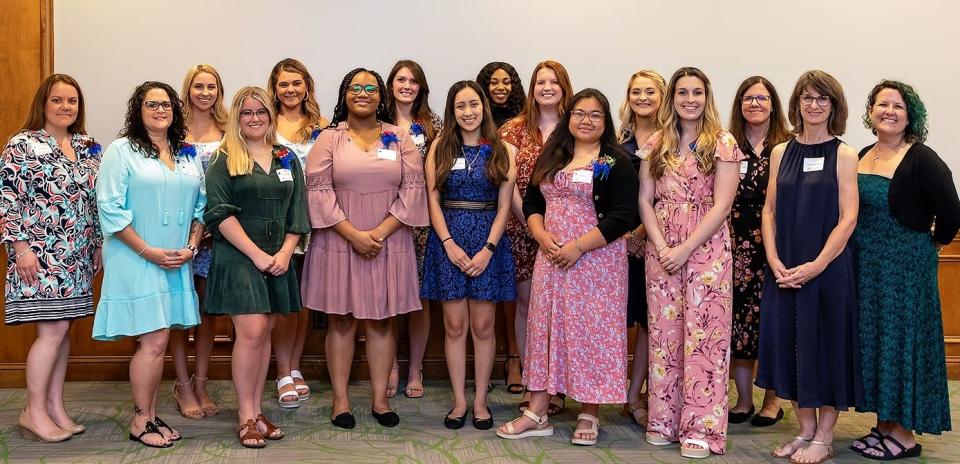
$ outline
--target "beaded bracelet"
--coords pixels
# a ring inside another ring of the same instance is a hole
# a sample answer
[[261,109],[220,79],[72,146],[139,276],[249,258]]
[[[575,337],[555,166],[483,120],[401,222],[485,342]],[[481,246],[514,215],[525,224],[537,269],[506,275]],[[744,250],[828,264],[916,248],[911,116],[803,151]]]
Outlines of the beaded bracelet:
[[18,253],[16,253],[15,258],[19,259],[20,258],[32,250],[30,247],[29,247]]

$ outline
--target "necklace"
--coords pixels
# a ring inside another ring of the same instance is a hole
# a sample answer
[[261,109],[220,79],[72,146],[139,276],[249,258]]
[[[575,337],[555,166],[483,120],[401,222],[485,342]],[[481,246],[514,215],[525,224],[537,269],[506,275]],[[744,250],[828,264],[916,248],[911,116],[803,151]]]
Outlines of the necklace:
[[471,148],[477,148],[477,152],[473,159],[469,159],[463,147],[466,145],[461,145],[460,150],[461,150],[461,154],[464,158],[467,165],[467,169],[468,173],[472,173],[472,168],[474,164],[480,161],[481,156],[479,146]]
[[[876,163],[881,161],[881,150],[874,146],[873,162]],[[892,150],[893,155],[891,159],[895,158],[899,155],[905,144],[901,142],[896,148]]]

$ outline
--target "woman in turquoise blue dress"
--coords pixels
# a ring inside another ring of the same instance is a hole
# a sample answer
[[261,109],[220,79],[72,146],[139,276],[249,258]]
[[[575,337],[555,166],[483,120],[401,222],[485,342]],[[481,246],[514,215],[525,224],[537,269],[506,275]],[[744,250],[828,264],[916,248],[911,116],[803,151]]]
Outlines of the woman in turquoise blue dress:
[[938,281],[938,250],[952,241],[960,228],[960,202],[950,169],[933,150],[923,144],[927,136],[926,109],[912,86],[896,81],[882,81],[868,95],[864,123],[877,137],[877,142],[861,150],[858,170],[860,202],[858,224],[854,235],[859,293],[859,338],[864,399],[857,406],[857,411],[877,413],[877,424],[868,434],[853,442],[849,447],[870,459],[892,460],[919,456],[922,449],[913,432],[937,434],[951,429],[942,318]]
[[194,258],[203,229],[201,220],[205,205],[202,166],[191,149],[181,149],[185,134],[181,103],[176,92],[167,84],[149,81],[140,85],[129,100],[125,126],[117,140],[110,144],[103,157],[96,185],[97,203],[104,240],[103,255],[105,270],[93,328],[93,338],[102,342],[139,335],[138,347],[130,363],[130,376],[134,399],[134,416],[129,428],[131,439],[152,447],[169,447],[181,436],[157,417],[155,406],[170,329],[188,328],[199,324],[199,313],[190,261]]
[[472,410],[474,427],[483,431],[492,427],[493,419],[486,398],[496,347],[494,328],[496,302],[515,300],[515,270],[508,237],[504,236],[516,174],[506,145],[500,142],[488,104],[479,85],[471,81],[459,81],[449,89],[444,120],[456,122],[445,126],[427,155],[425,172],[432,229],[428,232],[421,298],[442,301],[445,330],[445,354],[455,402],[443,422],[448,429],[463,428],[468,409],[465,387],[467,332],[471,332],[473,342],[476,395]]

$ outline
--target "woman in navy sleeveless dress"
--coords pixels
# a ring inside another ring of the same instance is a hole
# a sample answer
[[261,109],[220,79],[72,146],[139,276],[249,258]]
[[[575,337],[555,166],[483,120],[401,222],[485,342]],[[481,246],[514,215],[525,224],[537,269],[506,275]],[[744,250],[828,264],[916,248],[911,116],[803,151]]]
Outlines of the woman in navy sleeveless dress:
[[763,220],[763,230],[769,264],[766,274],[761,302],[759,363],[756,385],[762,388],[775,390],[778,397],[792,401],[801,427],[797,438],[772,451],[775,457],[790,457],[793,462],[819,462],[833,455],[833,428],[839,411],[856,406],[862,395],[859,360],[856,285],[852,253],[847,243],[856,223],[857,203],[856,176],[856,153],[835,137],[843,133],[846,119],[846,102],[839,83],[823,71],[809,71],[800,78],[790,100],[790,120],[798,137],[776,147],[772,153],[770,179]]

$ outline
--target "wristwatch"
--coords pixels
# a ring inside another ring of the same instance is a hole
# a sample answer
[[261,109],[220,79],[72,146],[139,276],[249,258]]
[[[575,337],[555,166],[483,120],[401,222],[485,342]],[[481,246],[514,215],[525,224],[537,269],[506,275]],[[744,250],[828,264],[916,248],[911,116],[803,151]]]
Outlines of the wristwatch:
[[496,245],[490,242],[488,242],[484,245],[491,253],[495,252],[496,248],[497,248]]
[[188,245],[186,248],[192,252],[194,257],[198,254],[198,250],[197,247],[196,247],[191,244],[192,245]]

